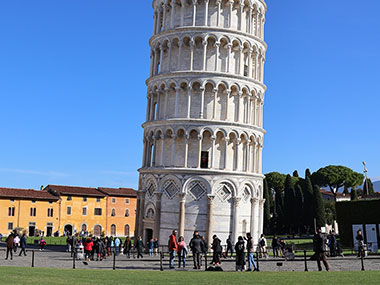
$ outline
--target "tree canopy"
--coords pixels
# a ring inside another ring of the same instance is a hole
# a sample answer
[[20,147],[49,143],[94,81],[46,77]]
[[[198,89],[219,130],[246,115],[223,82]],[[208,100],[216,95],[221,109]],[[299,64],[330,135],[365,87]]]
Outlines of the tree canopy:
[[285,185],[286,175],[278,172],[272,172],[265,175],[268,185],[269,189],[276,191],[281,191],[284,189]]

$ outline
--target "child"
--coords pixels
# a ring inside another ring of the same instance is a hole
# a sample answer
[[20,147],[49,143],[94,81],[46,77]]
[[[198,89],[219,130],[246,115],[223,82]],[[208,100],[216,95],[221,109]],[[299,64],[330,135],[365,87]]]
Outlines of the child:
[[46,245],[46,241],[42,238],[44,237],[41,237],[40,242],[40,251],[45,249]]

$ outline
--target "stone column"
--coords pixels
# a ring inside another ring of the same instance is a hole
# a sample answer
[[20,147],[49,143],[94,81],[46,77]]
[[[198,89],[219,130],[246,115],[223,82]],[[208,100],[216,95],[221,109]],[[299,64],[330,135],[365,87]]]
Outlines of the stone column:
[[202,69],[203,71],[207,71],[207,45],[208,45],[206,40],[204,40],[202,44],[203,44],[203,64]]
[[226,102],[226,114],[225,112],[226,118],[226,122],[229,118],[229,97],[231,93],[231,90],[227,90],[226,93],[226,99],[227,97]]
[[210,169],[214,169],[215,153],[215,145],[216,137],[214,136],[211,137],[212,143],[211,156],[210,165]]
[[157,141],[155,137],[153,137],[153,149],[152,162],[152,166],[156,166],[156,141]]
[[141,219],[140,216],[140,210],[141,198],[140,189],[137,193],[136,210],[136,221],[134,235],[136,239],[139,235],[139,224]]
[[181,0],[181,14],[180,23],[181,27],[184,26],[184,18],[185,10],[186,0]]
[[200,110],[200,116],[199,114],[200,119],[203,119],[204,117],[204,107],[205,93],[205,91],[206,93],[205,88],[200,88],[201,94]]
[[172,45],[171,42],[168,42],[168,66],[167,71],[170,72],[171,72],[172,68],[171,67],[172,49]]
[[257,242],[259,233],[259,215],[259,199],[255,199],[254,208],[254,217],[255,221],[257,221],[256,225],[254,225],[254,229],[253,236],[255,241]]
[[248,28],[247,32],[251,34],[252,32],[252,7],[250,4],[249,8],[249,12],[248,10],[249,15],[248,20]]
[[228,53],[227,62],[227,73],[231,72],[230,71],[230,60],[231,54],[232,44],[227,44]]
[[152,34],[155,35],[156,33],[157,19],[156,11],[154,11],[153,18],[153,30]]
[[238,97],[238,107],[237,105],[238,109],[236,118],[236,122],[240,122],[241,114],[242,113],[241,110],[243,109],[242,106],[241,100],[243,93],[242,91],[239,91],[237,95]]
[[264,68],[265,60],[264,55],[262,55],[261,60],[262,60],[261,63],[261,82],[265,81],[264,80]]
[[175,89],[176,93],[175,106],[175,112],[174,117],[177,118],[178,118],[179,104],[179,93],[181,89],[180,87],[176,87]]
[[233,197],[233,218],[233,224],[232,235],[233,243],[236,243],[237,241],[239,229],[238,230],[239,222],[239,204],[241,200],[241,198],[237,197]]
[[146,116],[146,120],[147,122],[150,121],[150,93],[148,93],[147,96],[147,103]]
[[170,89],[166,89],[164,90],[165,96],[165,102],[163,115],[163,119],[169,118],[168,117],[167,111],[168,105],[168,97]]
[[239,166],[243,163],[241,163],[239,158],[240,156],[241,139],[239,138],[237,138],[235,143],[236,153],[236,162],[235,169],[233,170],[240,171],[241,171],[241,167]]
[[162,91],[158,91],[157,94],[157,110],[156,119],[159,120],[160,120],[161,114],[161,97]]
[[174,29],[175,12],[175,7],[176,1],[172,0],[171,3],[171,28]]
[[180,196],[179,217],[179,227],[178,225],[179,231],[178,229],[179,236],[184,236],[185,232],[185,218],[186,214],[185,210],[186,202],[186,195],[185,193],[181,193]]
[[228,162],[227,158],[228,158],[227,152],[228,150],[229,138],[227,137],[225,137],[225,146],[224,161],[224,169],[227,169],[228,167],[227,160]]
[[245,160],[246,158],[246,168],[245,170],[246,172],[250,172],[250,164],[251,148],[251,142],[249,139],[247,142],[247,150]]
[[232,0],[227,1],[229,2],[229,28],[232,28],[232,13],[234,1]]
[[166,29],[166,18],[167,14],[166,16],[167,10],[167,5],[165,0],[165,3],[163,5],[163,19],[162,23],[163,21],[162,27],[163,25],[163,31],[167,30]]
[[178,42],[178,48],[179,46],[178,55],[177,70],[180,71],[181,69],[182,52],[182,48],[184,43],[182,42]]
[[191,93],[192,89],[189,85],[188,88],[188,95],[187,110],[187,118],[190,118],[191,106]]
[[160,68],[159,73],[162,73],[163,71],[163,63],[164,49],[162,45],[160,47],[160,59],[159,64],[160,62]]
[[154,58],[153,49],[151,50],[150,63],[150,77],[154,76],[153,75],[154,63]]
[[258,33],[259,29],[259,12],[257,8],[256,9],[256,21],[255,30],[255,34],[258,38],[259,35],[259,31]]
[[189,136],[187,135],[185,135],[185,152],[184,161],[185,159],[184,166],[186,168],[188,168],[188,150],[189,146],[188,144]]
[[161,203],[162,193],[160,192],[155,192],[156,200],[156,211],[154,229],[154,237],[157,237],[159,240],[160,238],[160,233],[161,215]]
[[194,44],[195,44],[193,40],[191,40],[190,43],[190,71],[194,70],[193,69],[194,59]]
[[202,144],[202,137],[200,134],[198,137],[198,157],[197,168],[201,168],[201,160]]
[[220,49],[220,43],[216,42],[215,44],[216,50],[215,65],[215,71],[218,72],[218,64]]
[[252,57],[253,49],[251,48],[249,49],[248,58],[248,77],[251,78],[252,78],[252,68],[253,70],[252,61]]
[[209,0],[204,0],[205,2],[205,21],[204,19],[205,26],[208,26],[208,14],[209,4]]
[[242,76],[244,76],[244,47],[242,46],[238,49],[240,49],[240,53],[239,68],[239,74]]
[[145,137],[143,139],[143,155],[142,164],[142,168],[145,168],[146,166],[146,159],[147,145],[147,141]]
[[239,4],[240,8],[239,6],[239,13],[238,26],[238,30],[242,31],[242,24],[243,18],[244,2],[243,4]]
[[259,238],[262,233],[263,235],[264,223],[264,207],[265,199],[263,199],[259,201],[259,223],[258,236]]
[[192,26],[195,26],[196,24],[196,20],[197,6],[196,7],[197,3],[197,0],[193,0],[193,15]]
[[258,77],[259,79],[258,74],[258,73],[259,57],[258,52],[256,49],[255,56],[255,78],[253,79],[258,80],[259,80]]
[[174,168],[175,164],[175,160],[176,144],[176,138],[178,138],[174,135],[172,135],[173,142],[172,143],[172,147],[171,162],[171,166],[173,166]]
[[214,217],[214,203],[215,195],[208,195],[207,197],[208,203],[207,212],[206,231],[207,244],[210,245],[212,240],[213,231]]
[[213,109],[213,115],[212,117],[214,121],[216,118],[216,113],[217,101],[217,97],[218,89],[215,88],[213,91],[214,92],[214,96]]
[[252,236],[253,236],[255,232],[256,224],[257,220],[255,218],[255,207],[257,200],[257,198],[252,198],[250,199],[251,205],[251,211],[250,228],[250,232]]
[[145,191],[141,191],[140,201],[140,210],[139,219],[138,224],[139,222],[139,228],[138,226],[139,231],[138,236],[143,236],[144,225],[143,223],[145,208]]
[[160,30],[161,26],[161,9],[158,9],[157,12],[157,18],[156,25],[157,23],[156,28],[156,33],[154,34],[158,34],[159,33],[161,29]]
[[216,0],[217,10],[217,25],[215,26],[219,27],[220,26],[220,22],[221,6],[221,0]]
[[164,153],[165,137],[166,136],[162,135],[160,136],[161,142],[161,148],[160,161],[160,163],[161,161],[160,166],[164,167]]

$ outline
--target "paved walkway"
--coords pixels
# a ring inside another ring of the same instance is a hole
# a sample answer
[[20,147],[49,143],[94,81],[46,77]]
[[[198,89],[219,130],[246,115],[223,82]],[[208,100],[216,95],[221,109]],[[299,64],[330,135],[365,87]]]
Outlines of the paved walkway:
[[[69,253],[51,250],[40,251],[35,249],[34,264],[35,267],[51,268],[64,268],[68,269],[73,268],[73,260]],[[143,270],[160,270],[160,262],[159,257],[150,257],[146,256],[142,259],[127,258],[123,255],[116,256],[116,270],[124,269]],[[273,272],[278,271],[305,271],[304,259],[298,258],[294,261],[286,261],[283,259],[276,259],[270,258],[260,260],[259,265],[261,271]],[[346,257],[344,258],[330,258],[328,261],[332,271],[361,271],[361,260],[355,257]],[[29,250],[26,257],[22,256],[18,256],[18,252],[14,256],[13,260],[5,260],[5,253],[4,248],[0,248],[0,266],[30,267],[32,263],[32,252]],[[111,270],[113,266],[113,257],[107,257],[107,259],[102,261],[90,261],[86,266],[81,259],[75,261],[76,268],[85,269],[98,269]],[[364,260],[365,270],[380,270],[380,257],[370,257]],[[226,259],[222,261],[222,267],[224,271],[235,271],[235,261],[232,259]],[[317,266],[316,261],[307,260],[308,271],[317,271]],[[193,265],[192,258],[188,258],[186,270],[193,271]],[[163,266],[164,270],[169,270],[168,265],[169,260],[167,254],[163,261]],[[176,258],[176,266],[178,266],[178,261]],[[174,269],[177,270],[184,270],[182,269]]]

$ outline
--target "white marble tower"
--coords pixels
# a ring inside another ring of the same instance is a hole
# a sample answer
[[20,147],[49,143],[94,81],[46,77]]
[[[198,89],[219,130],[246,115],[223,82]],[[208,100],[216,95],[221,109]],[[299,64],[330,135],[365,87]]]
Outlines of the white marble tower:
[[263,82],[265,55],[267,47],[264,41],[264,28],[266,5],[263,0],[153,0],[154,16],[153,36],[150,41],[151,51],[150,77],[147,81],[147,116],[144,125],[144,141],[143,164],[140,172],[135,235],[147,239],[158,236],[161,245],[165,245],[172,230],[176,229],[188,242],[196,228],[210,242],[212,234],[217,234],[224,243],[229,234],[235,242],[238,236],[251,232],[256,242],[263,229],[263,197],[262,152],[264,132],[263,125],[263,106],[266,87]]

